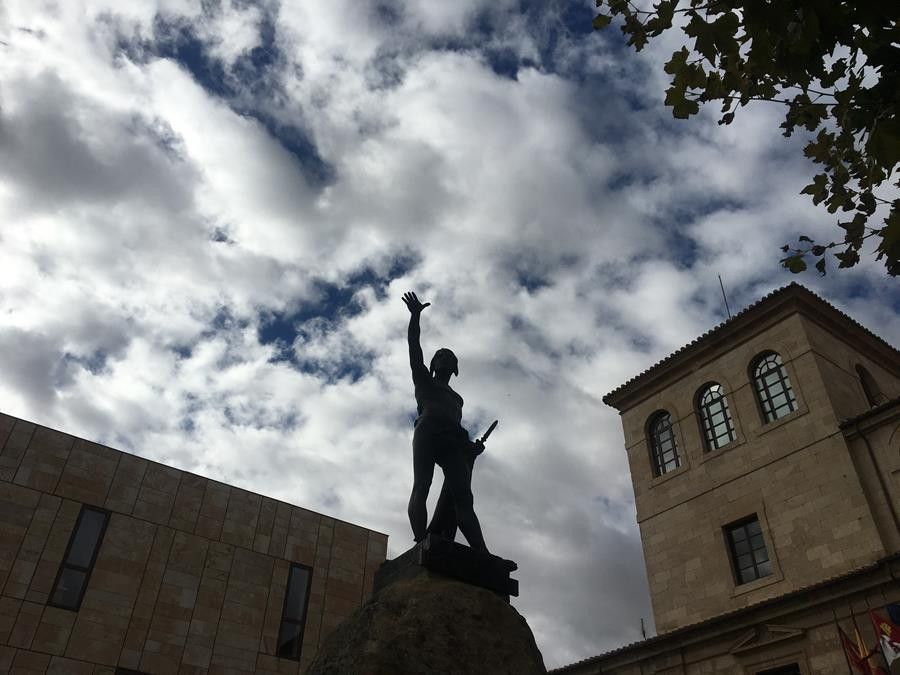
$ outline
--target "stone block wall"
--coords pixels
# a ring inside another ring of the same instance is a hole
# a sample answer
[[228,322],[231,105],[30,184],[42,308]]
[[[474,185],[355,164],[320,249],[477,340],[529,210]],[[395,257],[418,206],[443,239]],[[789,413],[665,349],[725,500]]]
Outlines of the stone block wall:
[[[879,532],[867,496],[846,441],[838,426],[839,417],[833,406],[828,376],[820,369],[821,357],[812,347],[809,332],[818,329],[796,313],[739,335],[723,349],[697,358],[683,376],[663,386],[621,413],[657,629],[663,632],[784,593],[848,571],[883,557],[889,548]],[[757,513],[773,566],[773,575],[749,584],[735,584],[723,528],[730,523]],[[761,415],[749,369],[755,357],[768,349],[780,353],[796,398],[797,410],[774,422],[766,422]],[[737,439],[719,450],[706,451],[695,403],[696,392],[710,380],[724,385]],[[646,431],[646,423],[658,409],[670,412],[683,466],[655,478]],[[817,345],[831,344],[819,338]]]
[[[386,557],[387,535],[0,414],[0,672],[113,673],[117,667],[147,673],[291,673],[303,673],[323,638],[370,595],[375,570]],[[50,593],[79,513],[84,503],[111,513],[82,604],[77,612],[47,605]],[[312,580],[300,661],[275,657],[278,633],[291,562],[312,567]]]

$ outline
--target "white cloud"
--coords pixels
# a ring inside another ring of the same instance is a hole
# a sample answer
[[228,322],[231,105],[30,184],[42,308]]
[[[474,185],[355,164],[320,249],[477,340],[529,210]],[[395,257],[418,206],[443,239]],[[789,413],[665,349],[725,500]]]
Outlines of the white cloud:
[[[791,279],[777,267],[778,247],[798,231],[827,232],[831,222],[799,195],[810,169],[777,134],[778,113],[753,107],[724,129],[708,114],[677,124],[663,107],[658,70],[666,50],[619,53],[604,34],[582,37],[566,28],[556,7],[535,22],[500,3],[410,3],[391,21],[353,2],[261,4],[221,3],[221,12],[205,15],[194,2],[116,3],[93,0],[43,10],[26,1],[3,4],[0,132],[0,409],[388,532],[393,556],[411,544],[405,510],[410,484],[410,416],[414,411],[405,340],[407,314],[399,295],[412,287],[433,304],[423,318],[425,351],[449,345],[459,354],[466,422],[475,434],[497,417],[501,423],[475,473],[476,504],[491,548],[519,562],[522,594],[516,604],[532,625],[548,665],[560,665],[636,639],[650,609],[618,416],[599,401],[603,394],[723,319],[716,273],[722,273],[737,306]],[[893,341],[900,328],[880,266],[868,261],[850,273],[803,280]],[[191,26],[236,92],[231,100],[215,97],[185,65],[153,54],[156,15]],[[229,68],[263,43],[264,11],[275,23],[269,70],[248,81]],[[290,345],[260,344],[258,330],[269,318],[297,313],[301,336]],[[317,177],[279,137],[275,121],[308,139],[331,174]],[[530,60],[512,80],[493,72],[489,50],[503,48]],[[379,291],[358,282],[363,268],[383,277],[400,256],[416,261]],[[485,11],[497,30],[479,44],[470,21]],[[335,308],[322,283],[353,296],[353,303]],[[555,50],[541,51],[552,32],[560,36]],[[294,364],[275,357],[292,346]],[[435,48],[453,38],[460,49]]]

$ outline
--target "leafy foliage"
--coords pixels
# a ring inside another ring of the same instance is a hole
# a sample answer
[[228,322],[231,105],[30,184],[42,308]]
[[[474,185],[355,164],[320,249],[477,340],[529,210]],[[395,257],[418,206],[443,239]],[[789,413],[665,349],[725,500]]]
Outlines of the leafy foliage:
[[877,242],[876,255],[893,277],[900,273],[900,200],[880,197],[891,190],[900,158],[900,28],[900,4],[892,0],[659,0],[649,10],[639,9],[629,0],[595,0],[599,10],[593,26],[602,30],[618,17],[629,44],[639,52],[650,40],[669,30],[682,30],[688,45],[673,53],[664,70],[673,77],[664,99],[676,118],[687,118],[699,112],[700,103],[721,102],[720,124],[731,124],[738,109],[757,99],[785,105],[784,136],[790,136],[798,128],[817,133],[803,151],[819,168],[811,183],[801,191],[832,213],[846,214],[847,220],[838,222],[844,238],[821,245],[806,236],[799,236],[796,245],[784,245],[782,265],[795,274],[807,270],[807,258],[818,259],[814,268],[825,275],[827,252],[832,251],[841,268],[857,264],[864,241],[872,236]]

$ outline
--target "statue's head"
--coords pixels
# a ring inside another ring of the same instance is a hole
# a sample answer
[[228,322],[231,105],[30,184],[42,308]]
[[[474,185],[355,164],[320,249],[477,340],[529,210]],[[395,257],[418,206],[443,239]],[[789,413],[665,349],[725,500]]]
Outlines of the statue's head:
[[441,348],[436,351],[430,363],[430,372],[432,376],[439,371],[446,371],[458,376],[458,360],[454,353],[449,348]]

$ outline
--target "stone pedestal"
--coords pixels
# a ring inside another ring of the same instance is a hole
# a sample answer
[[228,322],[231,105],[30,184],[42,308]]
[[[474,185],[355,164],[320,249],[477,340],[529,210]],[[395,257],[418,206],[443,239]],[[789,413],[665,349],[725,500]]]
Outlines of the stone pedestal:
[[464,545],[450,541],[429,533],[425,539],[395,559],[385,561],[376,572],[374,583],[375,592],[401,579],[417,576],[423,568],[460,581],[495,592],[508,602],[510,596],[518,597],[518,581],[509,577],[510,573],[518,568],[516,563],[496,556],[475,551]]
[[518,595],[518,583],[508,577],[515,564],[496,557],[477,553],[464,546],[431,536],[396,559],[385,562],[377,572],[373,597],[339,626],[320,648],[306,675],[422,675],[436,673],[451,675],[481,674],[502,675],[546,675],[543,660],[526,621],[509,603],[509,595]]

